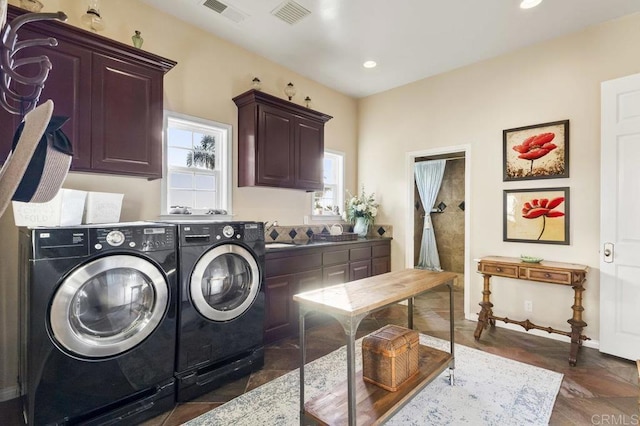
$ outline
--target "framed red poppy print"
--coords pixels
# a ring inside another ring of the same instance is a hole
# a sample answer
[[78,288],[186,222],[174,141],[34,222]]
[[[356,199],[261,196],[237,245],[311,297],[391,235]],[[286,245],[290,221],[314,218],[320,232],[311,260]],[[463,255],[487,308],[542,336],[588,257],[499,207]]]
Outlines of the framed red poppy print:
[[503,181],[526,180],[552,178],[569,178],[569,120],[559,121],[503,130]]
[[504,190],[504,200],[503,241],[524,242],[569,245],[569,187],[527,189],[515,190]]

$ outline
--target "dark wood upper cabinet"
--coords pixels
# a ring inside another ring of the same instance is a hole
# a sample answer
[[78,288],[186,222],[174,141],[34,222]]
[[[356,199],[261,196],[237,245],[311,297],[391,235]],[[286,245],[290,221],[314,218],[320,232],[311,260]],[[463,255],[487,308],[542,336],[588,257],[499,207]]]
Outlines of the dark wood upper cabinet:
[[[54,103],[54,114],[70,118],[62,129],[71,141],[74,152],[71,170],[76,171],[138,176],[153,179],[162,178],[163,75],[175,66],[176,62],[58,21],[40,21],[27,24],[18,33],[18,40],[49,37],[58,39],[58,47],[35,47],[24,49],[21,54],[27,56],[47,55],[52,63],[52,69],[45,84],[40,100],[52,99]],[[0,108],[0,162],[4,160],[11,148],[12,136],[21,118]],[[26,12],[10,5],[8,12],[9,20]]]
[[256,90],[251,90],[233,98],[238,110],[238,186],[265,186],[300,189],[309,191],[322,190],[323,184],[324,124],[333,117]]

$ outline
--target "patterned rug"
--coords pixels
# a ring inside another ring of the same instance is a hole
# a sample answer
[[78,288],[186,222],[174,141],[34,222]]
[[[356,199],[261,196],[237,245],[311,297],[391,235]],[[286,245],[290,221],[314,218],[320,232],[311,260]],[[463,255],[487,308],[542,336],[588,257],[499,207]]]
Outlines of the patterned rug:
[[[547,425],[563,378],[562,374],[497,356],[460,345],[456,345],[455,386],[449,386],[448,369],[427,386],[388,421],[386,425],[518,425]],[[227,403],[190,421],[187,425],[231,425],[235,426],[276,425],[289,426],[299,424],[299,370],[294,370]],[[346,348],[343,347],[305,366],[305,399],[307,400],[346,380]],[[448,351],[450,343],[425,335],[420,335],[421,344]],[[361,369],[361,339],[356,342],[356,369]]]

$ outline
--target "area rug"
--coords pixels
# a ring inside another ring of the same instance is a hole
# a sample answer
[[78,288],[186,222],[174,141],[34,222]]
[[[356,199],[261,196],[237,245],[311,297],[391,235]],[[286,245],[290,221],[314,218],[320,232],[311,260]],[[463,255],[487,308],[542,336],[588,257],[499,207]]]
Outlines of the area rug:
[[[455,349],[455,386],[449,386],[448,370],[445,371],[388,420],[387,425],[403,425],[547,425],[563,378],[562,374],[508,359],[456,344]],[[276,425],[289,426],[299,424],[299,371],[294,370],[227,403],[190,421],[187,425],[231,425],[235,426]],[[345,346],[305,366],[305,399],[308,400],[342,382],[347,378]],[[449,342],[420,334],[420,343],[449,352]],[[361,368],[361,339],[356,342],[357,369]]]

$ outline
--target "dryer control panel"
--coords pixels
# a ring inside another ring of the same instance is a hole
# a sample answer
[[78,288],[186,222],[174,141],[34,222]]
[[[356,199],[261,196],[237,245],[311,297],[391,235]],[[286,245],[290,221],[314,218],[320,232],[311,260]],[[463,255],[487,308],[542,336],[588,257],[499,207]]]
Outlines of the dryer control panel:
[[264,240],[264,225],[260,222],[219,222],[199,223],[184,223],[180,224],[181,246],[206,246],[221,242],[234,241],[250,242]]

